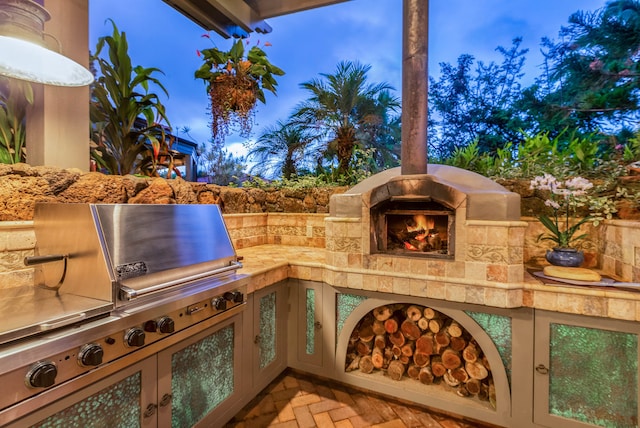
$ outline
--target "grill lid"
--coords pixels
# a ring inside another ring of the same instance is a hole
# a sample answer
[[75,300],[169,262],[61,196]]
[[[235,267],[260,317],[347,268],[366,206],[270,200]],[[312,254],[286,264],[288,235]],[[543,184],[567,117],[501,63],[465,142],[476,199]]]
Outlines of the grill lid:
[[200,278],[234,270],[241,267],[217,205],[132,205],[95,205],[94,208],[108,264],[114,280],[119,284],[119,296],[121,300],[129,300]]

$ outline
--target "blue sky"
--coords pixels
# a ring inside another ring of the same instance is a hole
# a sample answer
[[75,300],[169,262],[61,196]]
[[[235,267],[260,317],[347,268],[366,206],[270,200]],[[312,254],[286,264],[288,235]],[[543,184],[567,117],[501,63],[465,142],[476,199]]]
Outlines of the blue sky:
[[[271,43],[266,49],[272,63],[282,68],[287,74],[280,78],[277,97],[267,92],[267,105],[258,104],[254,137],[266,126],[287,118],[296,105],[308,96],[298,85],[315,77],[320,73],[332,73],[340,60],[357,60],[372,67],[368,77],[372,83],[385,81],[396,87],[396,96],[401,97],[402,0],[355,0],[267,20],[273,29],[271,34],[253,34],[250,40]],[[176,129],[188,127],[194,140],[199,143],[209,141],[207,101],[204,84],[193,77],[194,71],[202,64],[195,50],[211,47],[213,42],[220,48],[227,49],[233,43],[212,32],[211,40],[201,37],[206,31],[160,0],[90,0],[89,47],[93,50],[99,37],[111,34],[111,24],[104,21],[111,17],[122,32],[126,32],[133,64],[160,68],[165,74],[158,76],[169,92],[169,99],[163,98],[172,126]],[[430,0],[429,73],[433,76],[439,71],[439,62],[455,63],[459,55],[468,53],[485,62],[502,60],[495,49],[499,45],[509,47],[513,38],[520,36],[524,38],[522,46],[528,48],[525,83],[531,83],[538,74],[541,61],[539,40],[544,36],[556,38],[561,25],[565,25],[570,14],[578,10],[593,11],[604,6],[607,0]],[[242,153],[242,144],[246,139],[231,134],[227,139],[227,146],[235,153]]]

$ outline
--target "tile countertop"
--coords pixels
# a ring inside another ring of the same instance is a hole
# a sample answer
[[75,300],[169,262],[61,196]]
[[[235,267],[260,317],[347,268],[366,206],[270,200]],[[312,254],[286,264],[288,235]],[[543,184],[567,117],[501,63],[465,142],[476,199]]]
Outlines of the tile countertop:
[[[353,288],[385,292],[506,308],[527,307],[544,310],[633,321],[640,321],[640,291],[629,291],[610,287],[569,285],[544,280],[525,272],[521,287],[496,283],[471,283],[465,280],[430,277],[409,274],[400,276],[390,272],[344,269],[326,265],[324,248],[277,245],[268,244],[240,249],[236,252],[242,259],[243,267],[237,273],[251,276],[248,293],[250,293],[288,278],[316,281]],[[366,279],[350,283],[351,277],[367,275]]]

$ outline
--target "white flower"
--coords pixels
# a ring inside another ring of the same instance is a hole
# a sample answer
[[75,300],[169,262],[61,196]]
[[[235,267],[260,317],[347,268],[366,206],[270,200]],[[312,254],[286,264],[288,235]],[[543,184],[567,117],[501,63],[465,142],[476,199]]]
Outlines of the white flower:
[[584,193],[593,187],[593,184],[588,180],[581,177],[575,177],[570,179],[566,180],[564,184],[566,188],[576,191],[580,191]]
[[560,207],[560,205],[556,202],[552,200],[548,199],[545,201],[545,205],[554,209],[558,210]]
[[558,187],[558,182],[556,178],[552,175],[546,173],[542,176],[537,176],[532,179],[530,183],[530,189],[535,190],[551,190]]

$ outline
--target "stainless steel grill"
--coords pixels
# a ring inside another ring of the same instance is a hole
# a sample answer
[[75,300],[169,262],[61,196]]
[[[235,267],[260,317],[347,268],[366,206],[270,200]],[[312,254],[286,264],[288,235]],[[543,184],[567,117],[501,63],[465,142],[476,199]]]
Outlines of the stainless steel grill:
[[155,349],[169,337],[206,321],[227,319],[245,308],[247,278],[236,272],[241,266],[217,205],[39,204],[35,211],[36,255],[25,259],[25,264],[35,268],[35,284],[18,297],[0,300],[0,311],[5,322],[0,326],[0,381],[16,393],[0,396],[0,425],[35,410],[40,405],[37,396],[62,394],[66,383],[89,371],[153,344]]

